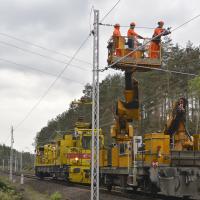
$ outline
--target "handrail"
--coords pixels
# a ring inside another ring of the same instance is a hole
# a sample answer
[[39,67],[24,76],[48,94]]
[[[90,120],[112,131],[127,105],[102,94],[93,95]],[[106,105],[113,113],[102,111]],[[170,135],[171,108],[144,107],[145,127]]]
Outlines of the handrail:
[[[134,59],[154,59],[161,60],[161,50],[162,44],[159,44],[158,47],[160,49],[156,50],[152,50],[151,46],[151,42],[147,44],[147,40],[151,40],[151,38],[139,39],[140,38],[135,39],[135,37],[121,36],[113,36],[108,42],[108,59],[112,62],[114,56],[117,57],[122,57],[128,54],[130,54],[128,57],[130,57]],[[141,47],[139,49],[131,54],[130,53],[135,48]],[[144,47],[144,43],[146,45]],[[127,61],[122,61],[125,62]]]

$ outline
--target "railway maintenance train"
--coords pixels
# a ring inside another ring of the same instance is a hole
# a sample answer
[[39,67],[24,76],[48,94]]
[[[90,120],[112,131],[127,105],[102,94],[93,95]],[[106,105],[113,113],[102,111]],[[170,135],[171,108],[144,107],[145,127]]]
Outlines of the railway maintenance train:
[[[120,100],[117,101],[115,121],[111,129],[111,135],[113,142],[108,149],[104,147],[104,135],[100,129],[100,184],[106,186],[110,191],[113,186],[118,186],[125,190],[126,188],[151,192],[159,192],[166,195],[183,197],[185,196],[200,199],[200,134],[189,134],[186,125],[187,99],[181,97],[175,104],[171,115],[162,132],[147,133],[143,136],[139,136],[138,125],[140,119],[138,81],[133,76],[135,71],[142,72],[161,67],[161,49],[156,52],[159,57],[150,59],[147,44],[136,50],[126,48],[126,38],[122,36],[113,39],[112,43],[109,47],[108,58],[108,62],[115,69],[125,71],[125,80],[124,101]],[[56,178],[60,177],[72,182],[86,183],[90,184],[91,150],[91,137],[92,131],[87,124],[78,122],[73,133],[67,133],[63,138],[55,143],[45,145],[41,147],[37,147],[35,170],[37,176],[42,177],[50,176]]]
[[[47,177],[60,178],[70,182],[88,184],[90,183],[90,176],[91,154],[91,146],[92,130],[89,123],[83,122],[81,118],[75,125],[74,131],[70,131],[65,134],[62,139],[43,146],[38,146],[36,149],[35,172],[36,176],[42,178]],[[107,165],[106,161],[107,159],[103,157],[106,156],[104,145],[104,137],[101,130],[100,131],[100,166]]]

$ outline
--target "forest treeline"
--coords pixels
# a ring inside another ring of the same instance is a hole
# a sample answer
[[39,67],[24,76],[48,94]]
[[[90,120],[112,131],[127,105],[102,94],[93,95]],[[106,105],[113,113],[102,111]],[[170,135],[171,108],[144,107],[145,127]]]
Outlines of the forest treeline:
[[[172,109],[174,102],[180,97],[185,97],[188,101],[187,123],[189,131],[192,134],[200,131],[199,125],[200,91],[200,76],[197,75],[200,73],[200,47],[192,45],[189,41],[185,48],[182,47],[177,44],[173,45],[171,42],[166,40],[163,46],[162,69],[178,71],[188,73],[186,74],[182,74],[158,71],[154,70],[142,73],[136,72],[135,77],[139,83],[139,96],[140,102],[141,120],[139,124],[139,134],[143,135],[145,133],[149,132],[162,131]],[[123,99],[124,81],[124,73],[119,73],[114,75],[108,75],[100,84],[100,126],[103,130],[106,136],[106,144],[111,143],[110,132],[110,127],[113,122],[116,102],[119,97]],[[36,134],[36,145],[42,145],[62,137],[66,130],[72,129],[79,116],[84,116],[85,121],[91,122],[91,104],[75,104],[71,103],[69,109],[49,121],[47,125],[41,129],[42,130]],[[82,97],[79,99],[84,99],[84,101],[91,101],[91,95],[92,87],[90,84],[86,84],[84,88]]]
[[[25,170],[30,170],[34,168],[34,155],[28,152],[24,152],[23,151],[21,156],[21,154],[21,152],[17,151],[18,150],[13,149],[13,170],[15,170],[15,160],[16,162],[16,168],[18,172],[20,169],[20,167],[21,157],[22,156],[22,169]],[[2,169],[4,164],[4,169],[7,170],[9,169],[10,161],[10,147],[7,146],[3,144],[4,145],[0,145],[0,158],[1,158],[0,162],[0,166]]]

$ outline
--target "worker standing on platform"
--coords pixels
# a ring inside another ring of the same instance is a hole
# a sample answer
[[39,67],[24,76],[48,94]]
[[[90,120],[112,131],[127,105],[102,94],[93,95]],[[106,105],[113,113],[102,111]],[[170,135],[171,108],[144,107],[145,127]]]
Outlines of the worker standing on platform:
[[149,57],[152,58],[158,58],[156,59],[160,58],[160,50],[161,36],[163,36],[167,35],[171,33],[168,29],[164,29],[163,26],[164,26],[164,22],[163,21],[159,21],[158,23],[158,27],[154,30],[154,34],[153,34],[152,38],[154,38],[151,42],[149,49]]
[[118,23],[114,25],[114,29],[112,39],[113,42],[112,47],[114,51],[118,48],[119,48],[119,39],[121,36],[120,27],[120,23],[119,25]]
[[118,37],[121,36],[120,29],[120,23],[119,25],[118,23],[114,25],[114,29],[113,34],[114,37]]
[[138,45],[138,40],[136,39],[140,38],[138,39],[143,39],[145,38],[141,36],[136,33],[134,29],[136,24],[133,22],[131,24],[130,22],[130,27],[127,33],[128,40],[128,44],[127,42],[129,48],[136,48]]

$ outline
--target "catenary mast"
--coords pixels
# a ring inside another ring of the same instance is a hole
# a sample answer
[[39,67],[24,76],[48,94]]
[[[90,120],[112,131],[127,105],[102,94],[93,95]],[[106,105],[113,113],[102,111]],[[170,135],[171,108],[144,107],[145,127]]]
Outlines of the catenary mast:
[[91,175],[91,200],[99,200],[99,10],[94,10],[94,19],[93,40],[93,81],[92,102],[92,156]]

